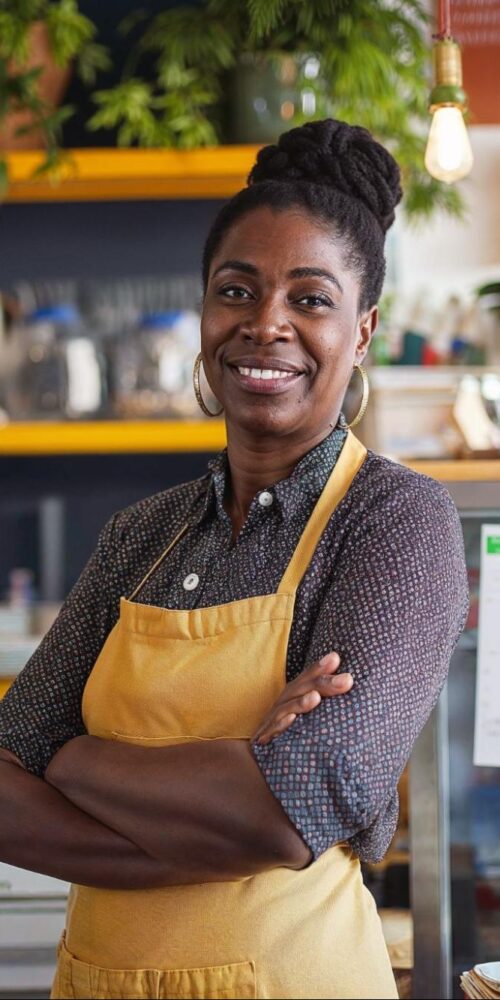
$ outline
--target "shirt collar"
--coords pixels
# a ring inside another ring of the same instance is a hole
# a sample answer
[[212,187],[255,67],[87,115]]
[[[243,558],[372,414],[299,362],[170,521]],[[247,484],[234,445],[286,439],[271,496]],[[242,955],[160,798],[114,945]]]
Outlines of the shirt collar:
[[[289,477],[276,483],[271,483],[263,488],[272,493],[274,500],[272,509],[280,513],[283,518],[290,519],[305,505],[311,506],[317,501],[340,454],[347,435],[346,429],[342,426],[337,426],[325,439],[303,456],[297,464]],[[224,449],[209,462],[208,488],[197,512],[200,520],[213,513],[222,521],[227,522],[228,517],[223,505],[229,471],[227,449]],[[256,504],[258,493],[252,502],[251,509],[257,507],[264,515],[265,509]]]

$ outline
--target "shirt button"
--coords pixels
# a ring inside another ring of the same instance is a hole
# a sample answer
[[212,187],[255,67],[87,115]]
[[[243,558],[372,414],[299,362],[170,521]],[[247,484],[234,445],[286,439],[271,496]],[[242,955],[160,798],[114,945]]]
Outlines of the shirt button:
[[259,504],[264,508],[269,507],[273,504],[274,498],[271,492],[267,491],[264,491],[260,493],[258,500]]
[[199,583],[199,576],[195,573],[191,573],[184,579],[183,584],[183,588],[187,591],[195,590]]

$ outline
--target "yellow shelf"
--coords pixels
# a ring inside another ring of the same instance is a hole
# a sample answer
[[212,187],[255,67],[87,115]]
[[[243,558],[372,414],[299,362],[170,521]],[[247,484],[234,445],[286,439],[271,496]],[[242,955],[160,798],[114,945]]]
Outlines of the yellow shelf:
[[453,460],[429,461],[419,460],[409,461],[405,463],[418,472],[444,482],[466,482],[470,481],[477,482],[500,482],[500,460],[493,459],[489,460]]
[[120,149],[114,148],[69,150],[56,176],[32,178],[33,172],[43,161],[43,153],[39,151],[20,151],[7,154],[9,177],[8,202],[76,201],[99,200],[199,198],[226,198],[244,186],[259,147],[251,145],[232,145],[183,151],[166,149]]
[[67,454],[206,452],[218,451],[226,445],[225,426],[222,420],[204,421],[107,422],[57,423],[19,423],[0,426],[0,456]]
[[[27,456],[59,454],[87,454],[213,452],[220,450],[226,443],[225,423],[222,419],[196,421],[181,420],[77,422],[53,423],[31,422],[0,425],[0,456]],[[500,460],[435,461],[409,460],[404,463],[417,471],[443,481],[481,481],[500,482]]]
[[13,678],[0,677],[0,700],[6,692],[10,686],[13,680]]

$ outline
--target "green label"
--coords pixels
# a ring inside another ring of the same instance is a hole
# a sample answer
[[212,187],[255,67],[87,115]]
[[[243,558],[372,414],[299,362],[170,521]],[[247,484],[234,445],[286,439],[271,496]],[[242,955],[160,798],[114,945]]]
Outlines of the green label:
[[500,555],[500,535],[492,535],[487,537],[487,554],[496,554]]

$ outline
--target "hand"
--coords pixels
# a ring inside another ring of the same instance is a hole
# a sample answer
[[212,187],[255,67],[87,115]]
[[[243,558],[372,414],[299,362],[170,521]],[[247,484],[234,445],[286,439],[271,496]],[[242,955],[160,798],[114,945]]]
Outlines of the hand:
[[264,745],[271,741],[274,737],[283,732],[293,723],[298,714],[304,714],[314,709],[324,697],[331,697],[347,693],[352,687],[353,681],[352,674],[344,673],[334,676],[340,665],[340,656],[333,652],[326,655],[303,671],[298,677],[288,683],[252,737],[252,741]]

